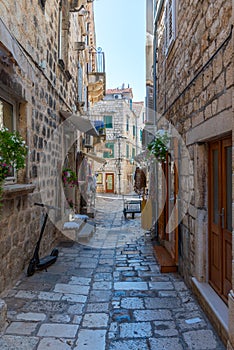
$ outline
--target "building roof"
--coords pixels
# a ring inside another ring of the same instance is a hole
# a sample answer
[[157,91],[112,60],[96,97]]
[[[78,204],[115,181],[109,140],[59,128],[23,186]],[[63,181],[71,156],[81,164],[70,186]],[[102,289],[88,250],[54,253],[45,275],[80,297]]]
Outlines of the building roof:
[[108,89],[106,90],[106,94],[116,94],[121,93],[119,94],[124,93],[132,93],[132,88],[126,88],[122,89],[120,88],[116,88],[114,89]]

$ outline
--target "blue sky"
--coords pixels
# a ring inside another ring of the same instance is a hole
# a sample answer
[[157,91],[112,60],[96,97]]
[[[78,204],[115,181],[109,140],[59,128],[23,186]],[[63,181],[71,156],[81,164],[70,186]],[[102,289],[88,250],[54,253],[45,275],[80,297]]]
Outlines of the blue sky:
[[145,0],[94,0],[95,23],[97,47],[102,47],[102,50],[105,52],[107,88],[112,88],[121,87],[124,82],[126,88],[129,84],[133,89],[134,101],[143,101],[145,97],[145,39],[146,35],[145,22]]

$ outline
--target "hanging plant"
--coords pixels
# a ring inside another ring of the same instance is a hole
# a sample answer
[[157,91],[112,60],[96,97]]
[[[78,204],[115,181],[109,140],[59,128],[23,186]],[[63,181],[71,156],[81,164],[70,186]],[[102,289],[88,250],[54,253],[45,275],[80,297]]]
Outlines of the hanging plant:
[[155,136],[155,137],[147,146],[147,148],[151,154],[155,156],[159,162],[166,162],[166,158],[168,150],[168,144],[170,139],[168,134],[166,133],[168,132],[163,132],[163,133],[158,131]]
[[20,134],[16,131],[11,132],[6,128],[1,128],[0,131],[0,200],[2,196],[3,184],[5,179],[13,174],[14,169],[17,171],[25,167],[25,162],[27,154],[27,148],[26,143]]
[[64,170],[63,168],[62,174],[62,178],[64,185],[69,185],[67,186],[73,187],[78,185],[78,179],[76,174],[73,170],[69,168],[65,168]]

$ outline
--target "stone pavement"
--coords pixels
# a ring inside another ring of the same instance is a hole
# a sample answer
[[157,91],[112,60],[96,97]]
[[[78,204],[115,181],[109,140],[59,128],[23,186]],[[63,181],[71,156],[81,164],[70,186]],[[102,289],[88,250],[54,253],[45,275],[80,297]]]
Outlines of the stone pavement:
[[177,273],[169,274],[161,274],[154,256],[150,237],[145,238],[140,227],[140,214],[134,219],[123,220],[121,201],[104,198],[97,199],[96,232],[88,244],[80,244],[66,240],[59,245],[59,257],[55,264],[46,271],[37,272],[30,278],[24,272],[16,285],[3,296],[8,306],[8,324],[0,339],[0,350],[6,350],[181,350],[185,349],[192,350],[221,350],[225,349],[191,292]]

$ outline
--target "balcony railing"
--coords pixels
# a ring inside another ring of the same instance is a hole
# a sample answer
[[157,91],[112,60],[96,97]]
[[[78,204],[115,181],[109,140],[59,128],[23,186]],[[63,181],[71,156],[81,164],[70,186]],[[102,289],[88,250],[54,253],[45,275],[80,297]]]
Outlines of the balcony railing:
[[105,57],[104,53],[100,48],[97,50],[93,48],[91,48],[90,52],[90,56],[88,68],[88,79],[89,87],[88,85],[89,98],[90,102],[94,103],[100,101],[103,97],[105,93],[106,86],[105,69]]

